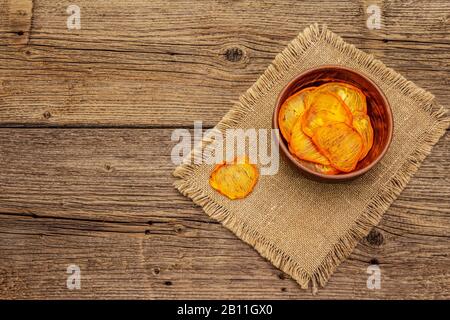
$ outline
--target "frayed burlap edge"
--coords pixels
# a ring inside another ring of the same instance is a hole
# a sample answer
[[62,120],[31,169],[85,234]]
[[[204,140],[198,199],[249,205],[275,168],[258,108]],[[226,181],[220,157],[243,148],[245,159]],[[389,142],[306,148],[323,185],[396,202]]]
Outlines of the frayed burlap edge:
[[371,200],[369,204],[346,234],[336,243],[315,271],[311,274],[307,273],[302,267],[287,254],[275,246],[263,236],[240,221],[224,207],[218,204],[199,188],[189,180],[202,159],[203,150],[212,142],[207,138],[203,140],[201,145],[197,146],[185,160],[185,162],[176,168],[173,174],[178,178],[173,185],[183,194],[190,198],[197,204],[211,217],[219,221],[244,241],[252,246],[264,257],[281,270],[297,281],[302,288],[306,289],[311,285],[314,293],[319,286],[323,287],[339,264],[348,257],[362,238],[366,236],[373,227],[378,224],[383,214],[398,196],[433,147],[445,132],[449,124],[444,108],[434,103],[434,95],[418,87],[372,56],[359,50],[352,45],[345,42],[338,36],[330,31],[325,27],[314,24],[307,28],[301,33],[276,57],[272,63],[254,84],[239,99],[233,107],[223,118],[214,129],[223,132],[228,128],[238,124],[244,115],[251,110],[260,97],[268,92],[272,85],[282,77],[284,72],[288,71],[298,60],[305,51],[321,41],[328,43],[345,55],[357,61],[371,73],[375,74],[391,88],[396,88],[404,94],[422,105],[424,111],[430,114],[434,121],[430,129],[417,139],[416,149],[406,160],[404,164],[391,178]]

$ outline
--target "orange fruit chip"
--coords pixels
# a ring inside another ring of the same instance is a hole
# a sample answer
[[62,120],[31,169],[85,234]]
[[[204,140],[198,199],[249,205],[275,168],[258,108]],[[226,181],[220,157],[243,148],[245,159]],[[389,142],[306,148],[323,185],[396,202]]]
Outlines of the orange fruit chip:
[[335,175],[341,172],[337,169],[331,166],[327,165],[318,164],[314,164],[315,169],[320,173],[326,174],[329,175]]
[[339,173],[340,173],[340,171],[330,165],[324,165],[308,161],[299,159],[299,160],[304,167],[322,174],[335,175]]
[[353,115],[362,114],[367,114],[367,109],[366,98],[362,91],[352,85],[344,83],[336,82],[332,82],[321,85],[317,90],[330,92],[335,94],[341,98],[349,109]]
[[313,143],[311,139],[306,135],[304,133],[301,127],[302,123],[301,119],[299,119],[294,125],[289,143],[289,149],[291,153],[292,153],[300,159],[306,160],[312,162],[325,165],[329,165],[330,163],[328,159],[323,155],[319,151]]
[[290,140],[291,132],[294,125],[297,119],[304,113],[305,109],[304,99],[307,94],[316,88],[310,87],[302,90],[290,97],[284,102],[279,112],[278,119],[280,130],[284,138],[288,141]]
[[337,122],[322,126],[316,129],[312,139],[314,143],[320,151],[323,154],[328,158],[332,166],[341,171],[346,172],[350,172],[354,170],[362,153],[363,147],[363,140],[359,133],[350,126],[342,122]]
[[372,147],[373,143],[374,135],[373,129],[371,124],[369,116],[365,115],[358,115],[353,118],[353,126],[356,131],[361,135],[363,142],[363,150],[359,159],[360,160],[362,160],[368,153]]
[[229,163],[225,162],[216,166],[210,176],[209,182],[211,187],[230,199],[240,199],[244,198],[251,193],[258,179],[259,175],[257,167],[249,162],[248,158],[245,157],[240,159],[236,159]]
[[352,114],[341,98],[334,94],[326,92],[320,90],[319,92],[315,92],[309,95],[306,101],[307,110],[302,117],[302,128],[305,134],[312,137],[316,129],[332,122],[342,122],[351,125],[352,123]]

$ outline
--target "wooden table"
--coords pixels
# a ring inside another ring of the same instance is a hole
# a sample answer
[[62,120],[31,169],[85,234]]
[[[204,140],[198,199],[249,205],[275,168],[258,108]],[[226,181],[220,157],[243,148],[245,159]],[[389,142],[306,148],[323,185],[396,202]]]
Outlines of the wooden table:
[[[217,123],[243,91],[254,82],[280,50],[305,27],[314,22],[325,23],[347,41],[372,54],[420,86],[432,92],[442,105],[450,104],[450,3],[446,0],[424,1],[261,1],[73,0],[0,0],[0,298],[307,298],[450,298],[450,150],[448,134],[440,140],[407,187],[384,216],[382,221],[338,269],[326,287],[315,296],[300,289],[294,281],[277,269],[173,188],[170,136],[174,128],[192,129],[195,120],[201,120],[207,129]],[[366,7],[374,3],[381,7],[383,23],[381,30],[368,30]],[[367,266],[378,263],[382,273],[381,290],[367,290]],[[81,8],[81,30],[68,30],[66,7],[74,3]],[[70,264],[79,266],[81,273],[81,290],[69,290],[66,285]]]

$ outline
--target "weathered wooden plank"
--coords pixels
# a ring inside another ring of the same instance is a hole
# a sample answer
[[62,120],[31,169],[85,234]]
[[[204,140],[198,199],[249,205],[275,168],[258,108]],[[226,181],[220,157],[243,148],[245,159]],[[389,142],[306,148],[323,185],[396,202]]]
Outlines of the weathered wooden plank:
[[[448,43],[450,39],[448,35],[450,30],[449,11],[449,4],[444,1],[441,2],[437,1],[430,2],[426,1],[403,1],[383,1],[382,9],[387,28],[386,34],[388,38],[395,39],[401,39],[409,41],[413,41],[418,38],[424,42],[433,42]],[[417,29],[419,25],[423,26]],[[422,11],[423,15],[418,12]]]
[[[216,297],[227,298],[310,298],[309,293],[305,292],[219,224],[213,221],[171,186],[170,129],[11,129],[0,129],[0,213],[0,296],[6,298],[70,297],[149,298],[212,298]],[[449,207],[450,189],[448,163],[448,133],[438,144],[401,196],[388,211],[380,225],[338,270],[326,288],[318,293],[321,298],[449,298]],[[66,268],[71,263],[78,264],[84,273],[81,291],[70,291],[65,288]],[[382,289],[373,291],[366,288],[366,267],[372,263],[379,263],[382,271]]]
[[[81,8],[82,18],[82,29],[76,33],[78,41],[90,42],[90,46],[102,46],[106,43],[116,47],[129,48],[129,45],[139,46],[152,42],[164,44],[172,40],[176,42],[192,43],[195,38],[200,46],[209,42],[209,37],[221,38],[229,33],[240,34],[254,34],[273,42],[281,39],[290,40],[301,24],[326,23],[339,32],[358,36],[367,29],[365,23],[369,15],[366,11],[368,5],[377,4],[381,7],[382,25],[381,34],[400,40],[406,40],[449,43],[448,3],[444,0],[424,1],[347,1],[325,0],[319,3],[308,1],[273,0],[253,1],[249,0],[239,1],[216,0],[202,1],[181,0],[168,2],[160,0],[149,2],[145,0],[105,1],[78,0],[77,4]],[[66,45],[78,46],[75,42],[65,43],[74,32],[66,29],[67,16],[66,12],[67,2],[62,0],[51,1],[35,0],[33,41],[52,41]],[[92,39],[99,40],[95,42],[88,41]],[[51,18],[46,21],[42,18]]]
[[[245,53],[253,56],[247,64],[235,68],[222,65],[224,58],[216,53],[200,53],[184,56],[172,64],[171,58],[164,54],[160,55],[162,60],[155,59],[153,53],[108,53],[80,50],[55,50],[44,47],[35,47],[18,52],[14,49],[6,48],[0,50],[0,56],[5,72],[1,75],[0,88],[0,103],[3,111],[0,115],[1,125],[39,125],[43,126],[76,125],[162,126],[192,125],[194,120],[203,120],[206,126],[213,126],[228,110],[235,99],[251,85],[270,62],[266,54],[247,48]],[[432,45],[410,48],[406,43],[394,43],[382,44],[382,49],[370,49],[372,53],[383,58],[388,65],[395,68],[418,84],[434,93],[442,104],[450,103],[450,94],[448,90],[450,50],[439,45]],[[204,70],[194,59],[200,59],[209,66]]]
[[[383,4],[383,29],[370,31],[365,26],[367,4],[355,2],[325,1],[319,11],[315,2],[251,1],[228,2],[220,1],[201,2],[181,1],[160,2],[136,1],[105,2],[101,1],[79,1],[83,21],[81,30],[66,30],[65,1],[35,1],[33,17],[33,31],[27,48],[0,47],[0,85],[1,125],[76,126],[191,126],[194,120],[203,120],[208,127],[214,125],[231,106],[231,100],[235,100],[254,82],[280,50],[303,28],[315,21],[328,23],[330,28],[358,47],[371,53],[418,84],[434,93],[443,105],[450,103],[449,82],[450,44],[445,36],[448,32],[448,22],[444,15],[449,6],[446,1],[424,2],[413,2],[406,6],[399,1]],[[399,23],[401,14],[406,16],[407,24]],[[414,19],[408,19],[414,13]]]
[[[10,216],[0,215],[0,298],[205,298],[276,298],[314,298],[310,292],[301,290],[296,283],[258,255],[253,249],[242,242],[218,224],[200,222],[166,221],[149,226],[138,225]],[[405,232],[401,236],[379,228],[360,244],[350,258],[339,267],[327,286],[318,293],[318,298],[449,298],[449,239],[431,235],[424,237]],[[67,266],[77,264],[81,270],[81,290],[68,290],[66,286]],[[381,290],[367,290],[367,266],[378,263],[381,271]]]
[[[2,166],[0,173],[0,212],[6,212],[99,220],[145,222],[152,216],[164,216],[168,215],[185,216],[186,211],[195,215],[203,216],[187,199],[179,195],[172,185],[173,181],[171,173],[175,166],[170,159],[171,150],[175,143],[170,140],[172,129],[38,129],[2,128],[0,132],[0,162]],[[408,210],[430,211],[437,216],[449,211],[448,202],[450,192],[448,162],[450,151],[447,146],[450,139],[448,133],[436,146],[396,203],[401,208]]]

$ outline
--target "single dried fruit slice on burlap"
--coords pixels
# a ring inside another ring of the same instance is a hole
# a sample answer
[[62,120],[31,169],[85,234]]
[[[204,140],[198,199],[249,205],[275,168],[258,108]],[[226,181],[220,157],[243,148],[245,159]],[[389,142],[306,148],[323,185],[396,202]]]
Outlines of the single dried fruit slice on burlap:
[[232,200],[245,198],[253,189],[258,179],[259,175],[256,165],[249,163],[249,159],[246,157],[239,157],[230,162],[225,162],[216,166],[210,176],[209,182],[211,187]]
[[332,166],[341,171],[346,172],[350,172],[355,169],[363,149],[363,142],[362,138],[358,132],[350,126],[342,122],[336,122],[317,128],[312,138],[314,143],[322,154],[328,158]]
[[302,90],[290,97],[285,101],[280,109],[278,116],[279,127],[282,134],[286,141],[289,141],[290,139],[292,128],[299,117],[303,114],[305,110],[305,106],[304,99],[306,95],[310,92],[316,88],[314,87],[310,87]]
[[316,163],[326,165],[330,164],[329,160],[323,155],[319,151],[313,143],[311,139],[306,135],[304,133],[301,127],[302,122],[299,118],[292,128],[291,138],[289,142],[289,151],[300,159],[305,160]]
[[361,90],[352,85],[344,83],[338,82],[329,82],[331,83],[326,83],[317,88],[317,92],[321,91],[334,93],[340,97],[344,102],[354,116],[360,114],[367,114],[367,110],[366,97]]
[[374,135],[373,129],[371,124],[369,116],[365,115],[360,115],[353,117],[353,126],[356,131],[361,135],[363,142],[363,150],[359,159],[360,160],[362,160],[368,153],[372,147],[373,143]]
[[306,110],[302,117],[302,127],[303,131],[307,136],[312,137],[316,129],[330,123],[337,122],[342,122],[351,125],[352,123],[352,114],[341,98],[334,94],[322,91],[317,93],[313,92],[307,99]]

